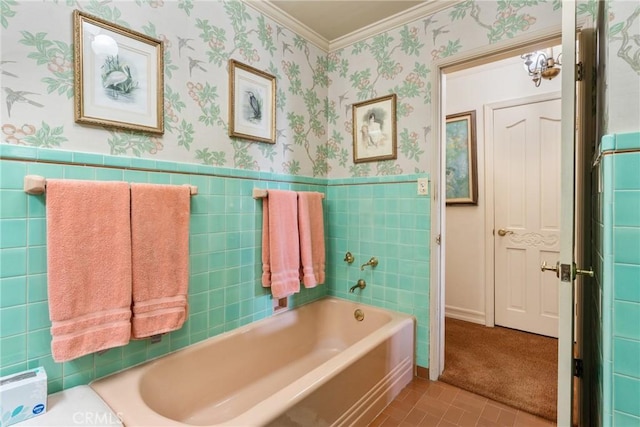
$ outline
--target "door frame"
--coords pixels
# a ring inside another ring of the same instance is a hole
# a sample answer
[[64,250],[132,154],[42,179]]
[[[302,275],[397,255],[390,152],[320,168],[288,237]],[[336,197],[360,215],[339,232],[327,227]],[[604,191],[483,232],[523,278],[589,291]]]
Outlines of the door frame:
[[[494,217],[495,211],[494,200],[494,166],[493,120],[495,110],[541,102],[561,99],[561,91],[554,91],[541,94],[487,104],[484,107],[485,178],[485,282],[485,326],[491,327],[495,326],[495,221]],[[550,41],[554,46],[561,40],[556,41]]]
[[432,146],[431,169],[432,190],[431,218],[431,238],[430,250],[431,254],[430,277],[430,328],[429,351],[429,380],[436,381],[444,370],[444,329],[445,295],[444,289],[445,277],[445,244],[446,240],[443,236],[446,228],[445,207],[445,192],[446,184],[444,176],[445,152],[442,148],[445,143],[444,133],[446,116],[445,100],[446,86],[445,74],[510,57],[546,46],[561,38],[562,30],[561,21],[556,24],[541,31],[534,31],[529,34],[475,49],[455,57],[440,59],[434,62],[434,69],[431,74],[432,96],[432,130],[434,137]]
[[[570,35],[563,39],[563,53],[572,58],[575,56],[575,44],[568,41],[576,38],[575,34],[589,28],[587,19],[577,20],[575,0],[567,1],[568,7],[563,7],[560,23],[539,32],[535,32],[494,45],[482,47],[452,58],[445,58],[435,62],[431,80],[432,86],[432,123],[435,143],[432,144],[432,158],[431,173],[433,184],[433,200],[431,210],[432,239],[431,246],[430,302],[429,379],[436,381],[444,369],[444,326],[445,240],[442,236],[445,229],[445,204],[442,197],[445,193],[445,180],[443,169],[445,159],[444,146],[445,113],[444,98],[446,80],[444,74],[506,57],[514,54],[519,50],[524,53],[565,33]],[[567,348],[574,341],[559,339],[559,350],[558,369],[558,422],[568,424],[571,419],[571,404],[564,405],[566,395],[571,402],[572,391],[572,381],[560,381],[560,378],[572,378],[573,366],[572,348]],[[575,115],[578,110],[574,111],[576,87],[575,82],[575,69],[572,65],[567,73],[562,73],[562,87],[567,89],[567,93],[563,93],[562,115],[564,124],[573,123],[573,126],[562,126],[563,142],[567,138],[573,139],[575,131]],[[573,336],[573,308],[564,307],[561,302],[567,299],[572,300],[573,282],[568,287],[559,281],[560,306],[559,311],[559,338]],[[565,264],[573,259],[573,242],[561,242],[560,262]],[[562,192],[563,199],[573,201],[573,180],[571,180],[571,189],[563,179]],[[569,145],[563,143],[563,158],[568,158]],[[569,217],[565,211],[561,220],[567,224]],[[575,146],[572,155],[575,159]],[[572,355],[568,359],[563,355]]]

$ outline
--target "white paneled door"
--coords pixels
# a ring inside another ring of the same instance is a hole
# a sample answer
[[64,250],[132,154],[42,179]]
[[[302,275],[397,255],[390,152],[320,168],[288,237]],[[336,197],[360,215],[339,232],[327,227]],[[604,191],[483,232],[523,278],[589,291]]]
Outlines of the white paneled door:
[[560,248],[561,101],[557,98],[543,101],[511,106],[494,110],[493,137],[494,146],[495,260],[495,324],[511,328],[554,337],[558,337],[558,279],[552,275],[541,271],[542,262],[554,267],[558,260]]

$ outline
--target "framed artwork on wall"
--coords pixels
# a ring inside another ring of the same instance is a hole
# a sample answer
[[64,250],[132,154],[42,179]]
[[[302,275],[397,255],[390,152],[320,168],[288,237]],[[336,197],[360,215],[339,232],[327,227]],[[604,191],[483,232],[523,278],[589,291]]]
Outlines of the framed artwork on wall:
[[478,194],[477,171],[476,126],[475,110],[446,116],[446,205],[460,204],[477,205]]
[[75,121],[79,123],[161,134],[164,133],[164,123],[163,42],[88,14],[75,10],[73,15],[74,25],[74,61]]
[[396,121],[396,94],[389,95],[353,104],[352,108],[353,126],[353,157],[354,163],[388,160],[397,158]]
[[276,77],[232,59],[229,63],[229,136],[261,142],[276,143],[276,113],[275,109]]

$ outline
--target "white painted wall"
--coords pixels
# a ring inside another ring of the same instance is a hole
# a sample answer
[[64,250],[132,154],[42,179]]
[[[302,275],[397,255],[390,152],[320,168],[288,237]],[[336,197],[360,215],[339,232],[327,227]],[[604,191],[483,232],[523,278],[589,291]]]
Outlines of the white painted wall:
[[492,177],[490,171],[485,171],[484,105],[543,93],[560,91],[560,77],[550,81],[544,80],[537,89],[524,69],[522,60],[518,57],[452,73],[446,75],[446,86],[445,107],[448,115],[471,110],[476,110],[476,122],[478,169],[478,206],[456,205],[446,207],[446,273],[445,296],[446,316],[483,324],[485,323],[485,267],[486,259],[484,238],[485,234],[485,182]]

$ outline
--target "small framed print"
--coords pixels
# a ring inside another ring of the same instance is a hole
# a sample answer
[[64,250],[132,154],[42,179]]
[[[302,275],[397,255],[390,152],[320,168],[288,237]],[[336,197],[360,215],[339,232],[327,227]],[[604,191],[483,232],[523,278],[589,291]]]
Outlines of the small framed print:
[[74,10],[74,59],[75,121],[79,123],[161,134],[164,133],[164,123],[163,42],[88,14]]
[[460,204],[477,205],[478,189],[477,179],[476,126],[475,110],[446,116],[446,205]]
[[275,109],[276,81],[274,76],[244,64],[232,59],[229,63],[229,90],[229,136],[261,142],[276,143],[276,113]]
[[353,156],[354,163],[388,160],[397,158],[396,121],[396,94],[389,95],[353,104]]

